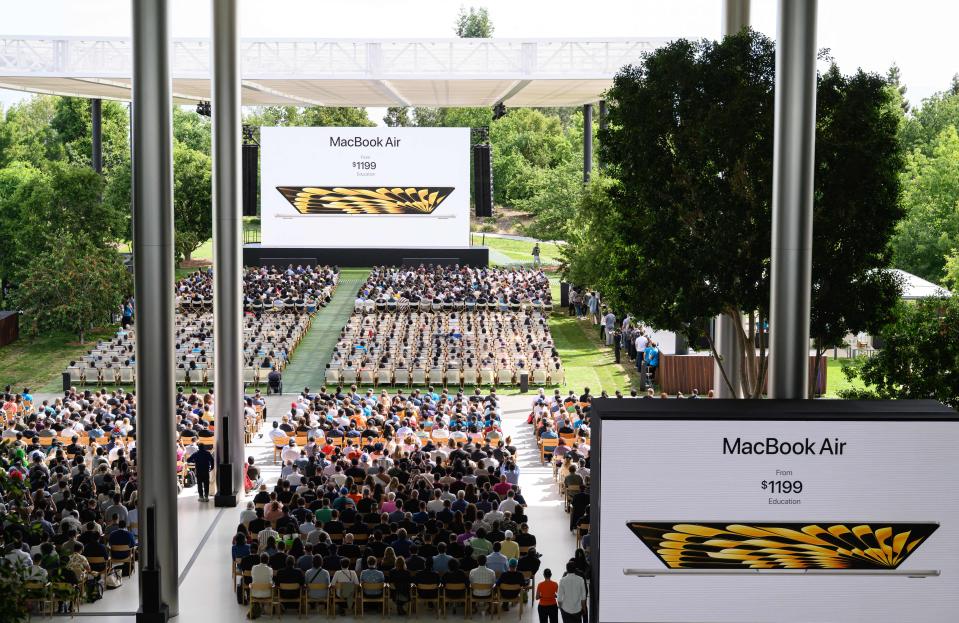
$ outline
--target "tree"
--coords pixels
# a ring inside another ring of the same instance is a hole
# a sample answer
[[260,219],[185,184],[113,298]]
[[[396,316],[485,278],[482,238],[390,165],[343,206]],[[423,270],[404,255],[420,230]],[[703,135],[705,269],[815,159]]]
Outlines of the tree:
[[891,321],[881,328],[879,335],[885,343],[884,348],[862,363],[858,370],[859,377],[868,385],[875,387],[875,393],[878,398],[934,399],[954,407],[959,406],[959,321],[959,297],[930,298],[909,302],[901,302],[896,308]]
[[[618,181],[608,188],[611,203],[617,206],[617,226],[600,229],[605,237],[580,241],[586,249],[614,248],[618,254],[605,269],[603,293],[617,304],[655,327],[680,332],[692,341],[698,338],[713,315],[726,314],[737,328],[744,355],[741,361],[719,362],[725,378],[729,365],[740,368],[744,396],[759,397],[765,386],[771,219],[775,47],[767,37],[748,30],[720,42],[678,40],[644,57],[642,65],[622,68],[608,93],[609,127],[600,137],[600,151],[609,176]],[[815,240],[817,264],[849,262],[850,271],[814,271],[814,290],[820,297],[852,287],[853,279],[883,266],[888,221],[895,220],[896,121],[890,117],[888,90],[883,79],[861,73],[846,79],[833,70],[820,78],[821,98],[816,120],[825,141],[816,149]],[[820,309],[821,332],[856,319],[855,308]],[[874,236],[864,225],[875,219],[881,224]],[[855,171],[862,175],[854,185],[844,176]],[[847,219],[837,225],[830,207]],[[877,285],[872,280],[855,281],[863,288]]]
[[362,108],[346,107],[324,107],[314,106],[303,108],[292,106],[267,106],[255,108],[254,112],[246,116],[243,122],[254,127],[255,136],[259,141],[259,127],[287,127],[300,126],[323,127],[371,127],[376,125],[369,118],[366,110]]
[[898,100],[903,114],[907,114],[910,108],[910,104],[906,98],[907,87],[901,82],[901,72],[897,64],[893,63],[887,72],[887,81],[890,86],[893,87],[898,94]]
[[490,128],[490,142],[493,152],[494,199],[497,203],[511,205],[532,198],[536,175],[544,176],[545,170],[565,165],[573,160],[573,153],[568,140],[563,133],[559,118],[547,117],[535,109],[515,109],[508,115],[493,122]]
[[931,281],[938,282],[945,276],[945,258],[959,248],[959,134],[954,126],[947,126],[936,138],[928,155],[918,148],[907,156],[903,180],[902,204],[906,214],[898,226],[892,243],[895,266]]
[[41,166],[48,160],[62,159],[64,155],[63,147],[52,124],[58,98],[53,96],[35,96],[30,99],[11,106],[6,113],[5,128],[7,148],[0,155],[0,165],[5,166],[9,163],[19,161]]
[[959,292],[959,248],[946,258],[945,271],[945,275],[942,282],[954,291]]
[[0,297],[5,293],[8,286],[17,280],[24,267],[32,261],[31,253],[42,251],[31,247],[29,237],[34,233],[26,228],[26,224],[31,216],[43,210],[52,199],[54,193],[49,174],[42,171],[30,163],[17,161],[0,170],[0,238],[3,242],[0,246]]
[[193,252],[204,242],[212,237],[213,231],[212,204],[212,160],[208,155],[177,143],[174,147],[174,204],[175,246],[177,257],[189,261]]
[[950,126],[959,128],[959,93],[951,90],[936,94],[924,100],[919,108],[913,108],[911,117],[907,119],[902,132],[902,139],[905,149],[910,152],[917,148],[927,155],[931,155],[934,143],[943,130]]
[[173,109],[173,134],[174,140],[194,150],[211,156],[212,127],[210,119],[199,114],[194,111],[184,110],[176,105]]
[[68,331],[77,335],[80,342],[84,342],[85,332],[90,328],[109,322],[112,314],[118,310],[124,298],[130,291],[130,277],[116,250],[111,247],[99,247],[83,237],[66,233],[59,238],[58,243],[47,252],[33,259],[15,293],[16,304],[23,312],[28,334],[33,335],[54,331]]
[[813,247],[813,278],[810,334],[815,343],[816,357],[810,390],[812,394],[825,350],[842,344],[847,333],[876,332],[881,324],[888,321],[891,311],[900,298],[901,286],[893,272],[886,270],[892,258],[888,243],[902,214],[899,204],[899,177],[903,162],[898,136],[901,111],[887,105],[893,96],[882,78],[861,72],[844,77],[834,64],[818,81],[817,100],[816,162],[814,220],[817,235]]
[[[57,135],[57,139],[63,147],[63,158],[70,163],[88,167],[92,166],[92,127],[91,100],[85,98],[67,97],[58,97],[55,101],[53,117],[50,122]],[[129,119],[127,107],[118,102],[106,100],[101,102],[101,130],[103,165],[105,171],[129,159]]]
[[489,17],[488,11],[485,7],[475,8],[471,6],[468,11],[463,7],[460,8],[454,27],[456,36],[460,38],[491,38],[494,30],[493,25]]
[[389,107],[386,114],[383,119],[384,123],[389,127],[407,127],[413,125],[409,112],[410,112],[410,107]]

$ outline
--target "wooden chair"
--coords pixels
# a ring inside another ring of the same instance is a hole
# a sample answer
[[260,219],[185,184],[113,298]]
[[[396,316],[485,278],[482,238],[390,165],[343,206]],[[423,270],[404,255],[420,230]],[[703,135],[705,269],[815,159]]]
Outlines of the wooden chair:
[[73,584],[58,582],[50,584],[50,598],[54,608],[64,603],[69,606],[71,614],[79,613],[80,608],[82,601],[82,584]]
[[[286,613],[287,609],[287,604],[295,604],[298,614],[302,615],[306,613],[304,594],[301,584],[293,583],[281,583],[276,586],[274,601],[279,607],[282,613]],[[297,591],[296,597],[282,597],[282,591],[293,591]]]
[[558,445],[558,439],[554,438],[540,438],[540,453],[541,463],[546,464],[550,457],[552,456],[553,452]]
[[531,571],[522,571],[525,579],[525,583],[524,590],[528,595],[531,607],[534,601],[536,583],[535,574]]
[[115,545],[111,544],[109,547],[110,551],[112,568],[124,571],[128,569],[127,573],[132,576],[135,572],[136,550],[127,545]]
[[[385,617],[388,613],[388,606],[389,602],[388,595],[388,588],[384,582],[373,583],[367,582],[362,582],[360,589],[360,593],[358,597],[359,602],[358,607],[360,616],[364,616],[364,610],[367,603],[377,604],[381,604],[381,614]],[[367,593],[370,591],[379,591],[378,595],[371,595]]]
[[282,437],[282,438],[278,436],[274,442],[274,463],[276,464],[284,448],[288,446],[289,441],[289,437]]
[[[477,605],[482,604],[486,604],[489,606],[491,613],[495,613],[496,609],[496,601],[495,588],[493,584],[472,584],[470,587],[470,595],[469,599],[470,611],[470,616],[472,613],[472,608]],[[489,591],[489,595],[485,596],[479,596],[475,594],[477,590],[484,591]]]
[[36,605],[40,614],[53,617],[54,603],[51,597],[51,584],[34,581],[28,581],[23,583],[23,597],[28,605],[28,609],[32,605]]
[[[417,613],[419,609],[419,604],[421,603],[434,605],[437,618],[439,617],[442,603],[441,593],[438,584],[417,584],[413,584],[413,590],[411,602],[413,613]],[[431,597],[422,595],[423,592],[430,592],[435,595]]]
[[445,585],[443,589],[443,607],[444,617],[449,611],[449,606],[457,604],[463,604],[464,619],[469,616],[470,608],[470,592],[464,583],[451,583]]
[[[334,614],[338,611],[338,606],[342,605],[346,608],[348,602],[346,597],[340,597],[336,589],[336,584],[332,584],[330,590],[331,599],[330,603],[331,613]],[[361,588],[357,586],[354,590],[353,603],[353,612],[348,614],[356,615],[360,597],[357,593]]]
[[[306,585],[304,593],[304,599],[306,614],[309,615],[312,606],[323,606],[327,615],[332,616],[331,599],[332,591],[329,583],[311,583]],[[326,590],[326,597],[320,598],[314,598],[310,597],[310,591],[322,591]]]
[[[496,604],[498,607],[498,616],[502,614],[501,604],[515,604],[519,606],[518,618],[522,619],[526,598],[524,586],[516,584],[500,584],[497,591],[497,599]],[[515,592],[515,595],[511,597],[504,597],[503,592],[511,593]]]
[[576,547],[579,548],[582,540],[582,537],[589,533],[590,529],[590,521],[584,517],[577,526],[576,535]]
[[583,488],[579,485],[570,485],[565,488],[565,511],[570,513],[572,498],[579,493]]
[[[272,585],[264,582],[265,583],[251,583],[247,589],[248,593],[249,611],[248,617],[252,620],[254,605],[259,604],[264,607],[268,606],[271,615],[275,615],[275,608],[274,593]],[[263,592],[268,591],[270,596],[253,596],[256,591]]]

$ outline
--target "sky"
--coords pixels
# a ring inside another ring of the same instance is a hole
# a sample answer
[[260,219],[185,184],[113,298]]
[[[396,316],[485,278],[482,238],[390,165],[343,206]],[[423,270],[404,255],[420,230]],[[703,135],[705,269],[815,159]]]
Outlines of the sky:
[[[828,50],[846,74],[860,68],[884,74],[893,62],[898,64],[912,104],[948,87],[952,76],[959,71],[959,56],[956,52],[955,26],[959,21],[959,3],[952,0],[819,0],[817,46]],[[472,0],[473,5],[487,7],[495,29],[494,37],[544,38],[557,37],[659,37],[716,38],[720,37],[722,0]],[[453,36],[453,25],[460,7],[472,4],[453,0],[241,0],[241,36],[251,38],[305,37],[324,38],[440,38]],[[0,35],[93,36],[130,36],[130,0],[4,0]],[[173,37],[209,37],[211,20],[209,0],[170,0]],[[752,0],[751,21],[754,28],[775,38],[777,0]],[[0,104],[6,106],[27,96],[21,93],[0,90]],[[378,122],[382,109],[371,109],[371,117]]]

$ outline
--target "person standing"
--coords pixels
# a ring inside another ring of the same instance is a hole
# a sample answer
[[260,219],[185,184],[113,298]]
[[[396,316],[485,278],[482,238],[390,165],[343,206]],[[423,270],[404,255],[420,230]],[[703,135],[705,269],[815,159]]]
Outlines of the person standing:
[[558,605],[564,623],[582,623],[583,614],[586,609],[587,592],[585,582],[581,576],[577,575],[574,561],[567,562],[566,572],[558,585],[557,598]]
[[656,374],[659,364],[659,358],[660,352],[655,342],[650,340],[644,352],[645,366],[651,382],[655,382],[656,378]]
[[552,574],[551,569],[548,568],[543,571],[544,580],[536,586],[536,594],[535,598],[539,601],[538,610],[539,619],[540,623],[558,623],[558,617],[557,594],[559,586],[556,582],[551,579]]
[[642,375],[644,371],[643,368],[645,350],[649,342],[643,331],[640,331],[634,340],[634,344],[636,355],[636,361],[637,371]]
[[210,474],[214,468],[215,462],[214,456],[210,453],[205,444],[200,444],[197,451],[193,453],[187,461],[194,465],[197,485],[198,500],[202,502],[209,502],[209,496]]
[[614,334],[616,323],[616,317],[612,310],[609,309],[603,319],[605,328],[605,337],[607,346],[612,346],[615,338]]
[[534,267],[537,268],[541,266],[541,262],[540,255],[541,251],[538,242],[534,244],[534,246],[532,250],[533,264]]

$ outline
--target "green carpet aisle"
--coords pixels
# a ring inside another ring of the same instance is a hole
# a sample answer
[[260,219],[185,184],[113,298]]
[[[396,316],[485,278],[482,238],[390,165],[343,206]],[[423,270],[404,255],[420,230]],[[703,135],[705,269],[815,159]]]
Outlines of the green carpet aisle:
[[306,387],[316,390],[323,385],[325,369],[342,328],[346,323],[352,312],[356,294],[370,272],[364,269],[343,269],[339,284],[330,303],[319,311],[314,318],[310,329],[295,351],[293,360],[283,373],[284,394],[297,394]]

